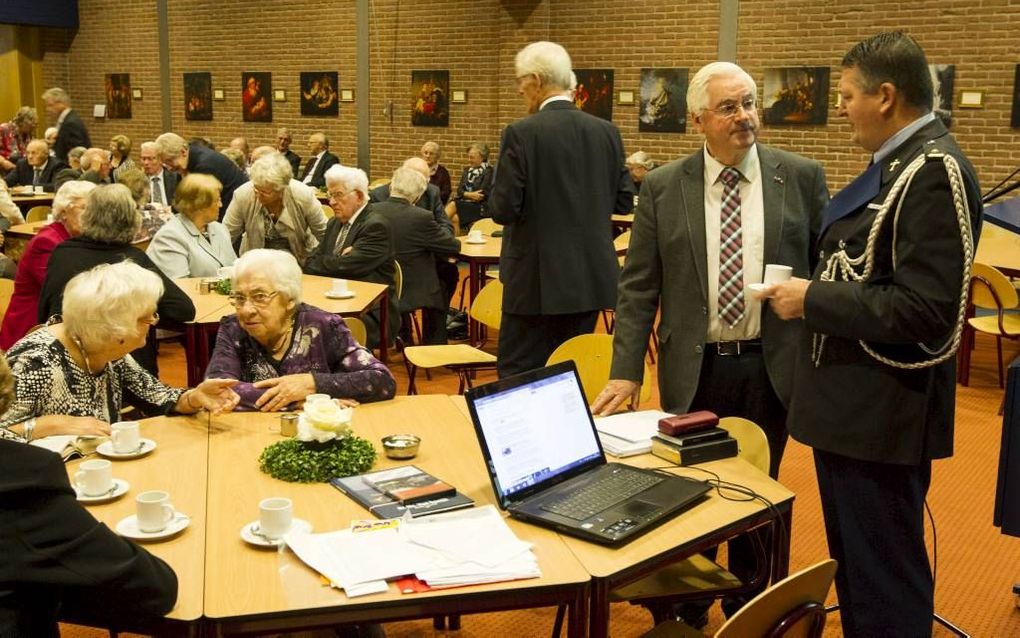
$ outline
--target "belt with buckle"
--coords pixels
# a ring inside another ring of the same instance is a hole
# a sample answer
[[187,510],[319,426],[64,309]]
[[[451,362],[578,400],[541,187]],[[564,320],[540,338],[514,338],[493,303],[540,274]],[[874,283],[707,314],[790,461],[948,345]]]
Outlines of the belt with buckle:
[[708,344],[710,347],[713,346],[716,353],[720,356],[735,356],[751,352],[760,352],[762,348],[761,340],[754,340],[732,341],[721,341]]

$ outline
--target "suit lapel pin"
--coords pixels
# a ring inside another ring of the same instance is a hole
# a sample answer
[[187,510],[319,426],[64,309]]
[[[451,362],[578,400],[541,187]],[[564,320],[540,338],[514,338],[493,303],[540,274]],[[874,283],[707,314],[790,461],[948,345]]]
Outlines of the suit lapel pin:
[[773,178],[776,183],[780,184],[784,184],[784,181],[782,177],[776,174]]
[[889,167],[890,171],[895,171],[900,163],[900,159],[895,159],[890,163]]

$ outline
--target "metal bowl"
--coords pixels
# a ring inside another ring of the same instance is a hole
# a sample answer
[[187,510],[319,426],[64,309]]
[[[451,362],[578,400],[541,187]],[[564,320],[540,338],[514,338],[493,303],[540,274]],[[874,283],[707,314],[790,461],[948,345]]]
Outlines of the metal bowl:
[[420,438],[412,434],[394,434],[382,438],[382,442],[386,457],[394,459],[408,459],[413,458],[417,455],[420,443]]

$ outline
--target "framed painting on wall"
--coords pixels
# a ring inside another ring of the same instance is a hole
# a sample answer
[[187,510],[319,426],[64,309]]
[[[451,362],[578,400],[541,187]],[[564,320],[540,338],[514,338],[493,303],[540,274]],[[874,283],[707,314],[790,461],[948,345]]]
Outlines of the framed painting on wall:
[[574,69],[577,82],[574,93],[574,103],[577,108],[585,112],[610,121],[612,121],[614,72],[612,69]]
[[445,127],[449,125],[449,70],[413,70],[411,79],[412,105],[411,120],[413,126]]
[[934,91],[932,110],[947,128],[951,128],[955,77],[955,65],[937,64],[928,64]]
[[829,83],[830,67],[788,67],[765,69],[764,86],[763,121],[768,124],[807,125],[817,125],[826,124],[828,115]]
[[640,91],[639,132],[686,133],[686,95],[688,83],[688,69],[684,68],[641,68]]
[[1015,68],[1015,76],[1014,81],[1012,103],[1011,126],[1013,128],[1020,128],[1020,64],[1017,64]]
[[265,72],[243,72],[242,77],[242,108],[243,122],[272,122],[272,98],[271,73]]
[[213,113],[211,79],[211,73],[207,72],[183,73],[184,94],[185,104],[184,109],[185,119],[191,121],[207,121],[213,119]]
[[132,94],[130,84],[130,75],[126,73],[105,74],[106,116],[111,119],[130,119],[132,115]]
[[311,116],[330,116],[335,117],[339,115],[339,76],[337,72],[324,71],[322,72],[300,72],[300,78],[301,98],[300,103],[300,111],[302,115]]

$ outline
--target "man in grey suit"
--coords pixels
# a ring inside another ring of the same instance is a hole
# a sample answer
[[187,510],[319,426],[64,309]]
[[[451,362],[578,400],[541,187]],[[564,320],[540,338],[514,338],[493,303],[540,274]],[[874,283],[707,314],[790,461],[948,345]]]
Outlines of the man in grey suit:
[[799,278],[811,272],[813,245],[828,196],[824,172],[817,162],[755,142],[759,123],[755,102],[757,91],[753,78],[733,63],[717,62],[701,68],[691,81],[687,96],[688,113],[705,138],[704,149],[649,172],[643,181],[631,241],[619,286],[611,379],[592,406],[595,413],[610,414],[626,404],[636,407],[643,371],[643,356],[661,302],[659,381],[662,410],[675,413],[706,409],[724,416],[740,416],[754,421],[767,433],[770,451],[770,474],[776,478],[787,437],[785,423],[799,330],[764,311],[746,286],[762,281],[764,264],[787,264]]

